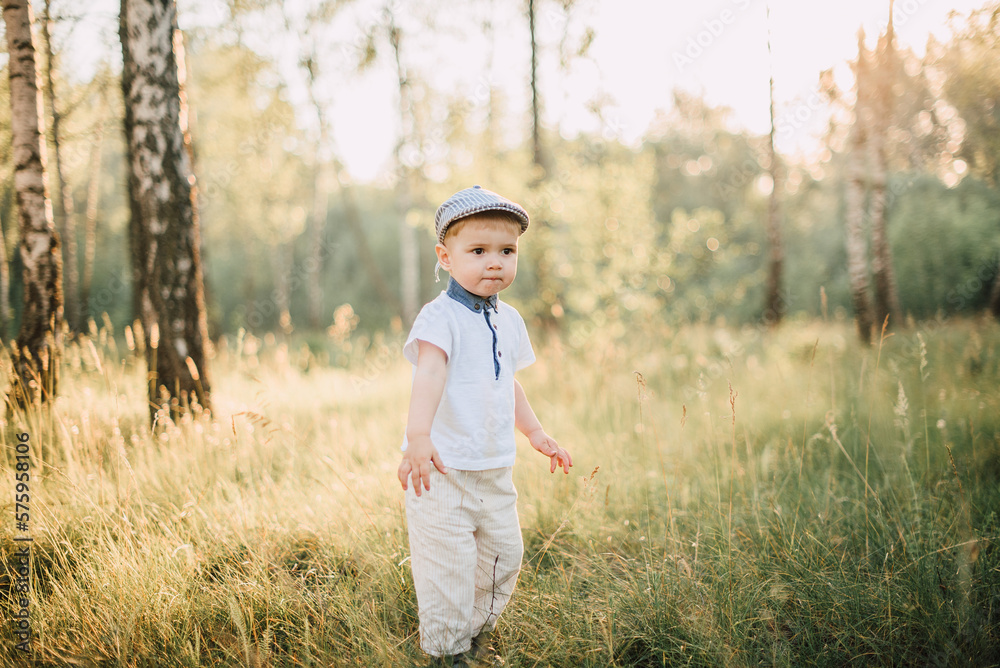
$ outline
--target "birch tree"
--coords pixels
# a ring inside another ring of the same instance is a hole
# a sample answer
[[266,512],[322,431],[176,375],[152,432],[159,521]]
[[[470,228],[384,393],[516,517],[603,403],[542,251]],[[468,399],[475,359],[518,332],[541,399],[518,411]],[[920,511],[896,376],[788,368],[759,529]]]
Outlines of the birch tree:
[[313,330],[322,327],[322,286],[321,282],[322,270],[325,260],[323,239],[326,228],[328,211],[329,185],[328,166],[325,161],[325,153],[330,143],[330,126],[325,108],[319,101],[317,94],[317,55],[314,43],[312,52],[303,59],[302,65],[306,72],[310,100],[316,112],[319,128],[319,140],[316,150],[313,184],[314,188],[312,219],[309,230],[310,234],[307,289],[308,305],[308,323]]
[[869,345],[871,340],[872,316],[868,296],[868,272],[867,251],[864,231],[866,188],[866,162],[865,158],[870,109],[868,104],[869,88],[869,66],[863,31],[859,31],[858,40],[859,55],[855,66],[856,84],[855,116],[848,140],[848,177],[845,212],[847,264],[849,287],[859,335],[862,341]]
[[[80,288],[81,330],[83,329],[89,312],[89,303],[93,277],[94,262],[96,253],[98,209],[100,204],[100,175],[105,128],[104,118],[101,118],[96,125],[90,148],[90,153],[88,161],[88,169],[89,177],[85,215],[83,267]],[[103,113],[103,104],[100,111]]]
[[526,8],[530,42],[530,74],[529,78],[531,111],[532,170],[528,182],[532,198],[529,204],[533,214],[534,235],[530,253],[536,281],[535,311],[544,330],[549,333],[554,332],[557,326],[556,318],[563,313],[555,283],[551,249],[555,245],[553,225],[546,214],[549,209],[549,189],[545,187],[552,176],[552,163],[543,143],[541,124],[541,112],[542,104],[539,81],[538,68],[540,47],[538,37],[539,0],[527,0]]
[[[9,299],[10,285],[10,268],[8,258],[6,238],[6,233],[4,225],[0,224],[0,335],[0,339],[6,340],[7,335],[8,323],[10,319],[10,303]],[[8,177],[5,169],[3,178],[6,182]],[[1,224],[4,216],[0,215],[0,222]]]
[[874,284],[874,322],[878,327],[888,316],[890,324],[901,322],[901,311],[887,232],[887,220],[888,200],[887,187],[889,171],[887,154],[889,131],[894,112],[894,86],[898,70],[894,41],[894,31],[892,17],[894,3],[890,0],[889,21],[886,33],[880,36],[875,55],[872,92],[869,99],[872,109],[869,116],[871,123],[868,149],[872,166],[870,214],[871,228],[872,279]]
[[12,355],[13,373],[7,408],[22,407],[39,399],[44,403],[53,399],[57,391],[63,314],[62,271],[59,236],[54,226],[45,173],[46,155],[43,141],[42,100],[32,34],[32,11],[28,0],[4,0],[3,9],[9,56],[11,127],[14,164],[14,178],[20,230],[20,253],[23,264],[24,298],[21,326]]
[[532,153],[535,171],[532,181],[538,185],[545,180],[549,167],[549,162],[542,143],[540,122],[541,108],[538,77],[538,55],[539,49],[536,31],[537,19],[537,13],[536,0],[528,0],[527,4],[530,44],[530,77],[531,111]]
[[[779,167],[778,158],[775,148],[775,115],[773,66],[769,78],[769,114],[770,118],[769,147],[769,170],[772,181],[772,188],[769,199],[767,222],[767,235],[769,246],[769,265],[766,289],[766,299],[764,313],[765,320],[771,325],[779,325],[784,313],[784,305],[781,295],[781,285],[784,255],[780,223],[779,178]],[[768,52],[770,60],[771,52],[770,23],[768,29]],[[768,23],[770,19],[769,5],[766,10]]]
[[200,250],[200,238],[195,193],[195,180],[191,170],[190,138],[187,132],[187,106],[183,94],[184,60],[174,0],[121,0],[120,33],[123,55],[122,89],[124,99],[129,191],[131,211],[130,238],[136,311],[143,327],[149,376],[149,404],[151,421],[155,422],[158,409],[168,403],[171,416],[176,417],[194,402],[209,409],[209,383],[204,352],[208,342]]
[[369,279],[382,300],[396,313],[401,312],[400,299],[389,286],[370,246],[356,199],[354,189],[347,179],[345,168],[332,144],[333,128],[320,97],[320,62],[319,45],[324,37],[316,31],[321,27],[326,26],[340,8],[341,4],[327,0],[306,15],[304,27],[299,31],[293,27],[287,9],[283,9],[286,31],[291,35],[298,35],[309,47],[299,56],[299,66],[304,70],[307,93],[317,116],[319,140],[316,154],[314,208],[311,232],[309,264],[306,268],[309,273],[307,278],[311,320],[318,324],[321,299],[320,270],[325,259],[321,251],[327,245],[321,243],[325,226],[330,186],[335,185],[339,189],[344,212],[343,219],[355,240],[358,257]]
[[[1,202],[0,207],[0,338],[6,342],[11,313],[10,308],[10,264],[7,249],[6,230],[9,224],[10,215],[14,213],[14,208],[5,202]],[[0,183],[4,184],[5,191],[13,181],[13,168],[12,145],[10,131],[10,107],[0,107],[0,164],[2,168],[0,175]],[[0,81],[0,99],[10,97],[10,83],[9,76],[1,76]],[[6,46],[4,42],[3,49],[6,54]]]
[[397,170],[396,197],[396,207],[399,218],[400,244],[400,274],[401,310],[404,326],[408,327],[415,320],[419,306],[419,275],[418,240],[415,227],[408,222],[408,214],[412,206],[411,180],[414,175],[403,159],[404,146],[416,146],[421,143],[411,92],[411,83],[402,54],[402,31],[397,24],[391,6],[385,10],[387,20],[388,38],[393,51],[396,67],[399,97],[400,136],[397,141],[394,153]]
[[42,40],[45,53],[44,82],[44,96],[47,102],[51,121],[50,131],[54,160],[51,171],[54,181],[55,192],[52,198],[54,221],[63,243],[63,286],[65,301],[65,319],[72,331],[81,331],[80,306],[77,287],[79,283],[77,257],[76,224],[72,192],[66,179],[63,156],[62,115],[58,102],[55,85],[57,58],[53,45],[51,30],[53,21],[51,0],[45,0],[43,17],[40,23]]

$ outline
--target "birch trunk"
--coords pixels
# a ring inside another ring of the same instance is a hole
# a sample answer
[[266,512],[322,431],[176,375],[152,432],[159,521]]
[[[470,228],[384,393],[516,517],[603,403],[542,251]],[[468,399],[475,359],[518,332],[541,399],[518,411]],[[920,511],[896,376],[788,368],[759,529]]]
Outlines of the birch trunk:
[[86,331],[86,322],[89,317],[89,304],[96,250],[97,219],[100,196],[100,172],[104,132],[104,123],[102,119],[97,125],[91,145],[91,151],[89,159],[89,178],[84,233],[84,249],[83,266],[80,296],[81,312],[80,331]]
[[892,5],[890,1],[890,18],[886,34],[881,42],[876,63],[877,71],[875,81],[877,85],[873,93],[874,108],[872,132],[869,138],[873,169],[871,202],[872,272],[874,287],[874,302],[875,324],[880,326],[888,315],[890,325],[901,323],[901,312],[886,227],[888,203],[887,190],[888,175],[887,142],[890,120],[893,116],[893,87],[896,69],[892,15]]
[[537,300],[535,309],[543,330],[547,334],[553,334],[557,328],[556,313],[562,313],[562,308],[559,304],[558,290],[554,283],[554,269],[549,249],[557,245],[554,239],[555,232],[550,221],[543,217],[550,203],[543,186],[551,175],[550,162],[542,141],[540,124],[541,104],[538,81],[538,44],[536,35],[537,11],[535,0],[528,0],[527,7],[530,41],[530,70],[531,124],[533,155],[533,173],[528,181],[533,196],[528,215],[537,215],[532,220],[535,231],[529,254],[535,271]]
[[419,306],[419,260],[417,252],[418,241],[416,230],[407,220],[412,204],[410,188],[411,171],[404,163],[402,154],[405,144],[416,145],[420,143],[410,86],[401,54],[401,32],[389,13],[389,40],[395,56],[399,94],[400,134],[395,149],[395,160],[397,168],[396,205],[399,227],[400,249],[400,278],[401,312],[404,329],[408,329],[416,318]]
[[868,106],[868,69],[863,33],[859,33],[859,52],[856,75],[857,85],[857,99],[855,103],[855,118],[849,139],[848,176],[846,199],[846,240],[847,264],[850,292],[860,339],[867,345],[871,344],[872,317],[868,297],[868,268],[864,229],[866,177],[866,150],[868,117],[870,113]]
[[548,166],[541,139],[540,120],[541,106],[538,83],[538,47],[536,37],[536,15],[535,0],[528,0],[528,10],[530,45],[530,80],[532,123],[532,136],[533,158],[536,173],[533,180],[539,183],[543,182],[547,176]]
[[[386,282],[370,248],[350,184],[341,176],[344,172],[344,168],[329,143],[329,138],[332,134],[329,122],[316,95],[318,58],[314,47],[312,51],[299,61],[305,69],[308,81],[308,93],[317,113],[320,126],[320,141],[321,145],[317,162],[318,169],[327,156],[323,155],[325,149],[329,151],[329,169],[333,179],[338,184],[343,202],[346,222],[355,240],[359,257],[370,280],[381,298],[395,312],[400,312],[400,301]],[[313,261],[317,266],[317,271],[311,274],[309,282],[316,295],[320,294],[319,278],[322,265],[328,251],[328,244],[313,242],[311,248]],[[314,215],[313,240],[322,239],[322,230],[315,226],[316,220]],[[285,28],[291,33],[295,33],[287,12],[284,16]]]
[[46,0],[41,28],[42,39],[45,52],[45,97],[47,98],[51,120],[51,135],[54,157],[55,194],[53,198],[54,220],[63,243],[63,284],[65,303],[65,319],[71,331],[80,331],[80,303],[78,295],[78,278],[76,225],[72,191],[66,180],[62,154],[61,128],[62,116],[58,108],[54,83],[55,57],[52,47],[50,28],[51,21],[50,0]]
[[278,325],[286,334],[290,332],[292,327],[290,311],[292,284],[292,273],[294,262],[294,240],[290,239],[280,243],[274,258],[277,281],[275,292],[275,304],[278,314]]
[[[775,148],[775,124],[774,83],[773,69],[769,81],[769,113],[770,117],[769,148],[769,170],[772,181],[772,188],[769,199],[767,225],[767,235],[769,246],[769,265],[766,289],[766,297],[764,313],[764,322],[771,326],[779,325],[784,314],[784,303],[781,292],[781,285],[784,255],[780,222],[779,179],[779,169],[778,158]],[[768,35],[768,46],[769,58],[771,53],[770,29]],[[768,6],[767,11],[768,21],[770,12]]]
[[886,228],[887,195],[886,188],[888,176],[886,163],[884,129],[881,122],[876,122],[876,128],[871,137],[871,150],[873,161],[873,169],[870,211],[871,225],[871,267],[874,286],[874,324],[879,325],[889,316],[889,324],[896,324],[900,322],[900,309]]
[[42,103],[31,28],[33,16],[28,0],[3,0],[3,10],[9,55],[10,96],[15,189],[19,215],[20,253],[23,264],[24,304],[20,331],[12,355],[13,375],[8,396],[8,409],[26,406],[40,399],[44,404],[53,399],[57,391],[63,317],[62,268],[59,236],[54,226],[45,170],[46,160],[42,129]]
[[488,19],[483,22],[482,29],[483,39],[487,49],[487,54],[485,86],[483,93],[486,97],[486,105],[487,115],[485,131],[481,134],[485,147],[484,154],[486,158],[483,162],[483,172],[488,183],[494,183],[496,179],[498,149],[496,137],[496,121],[497,113],[493,82],[492,78],[494,69],[496,48],[495,43],[495,32],[493,21],[495,0],[490,0],[487,4]]
[[149,378],[150,419],[155,423],[158,409],[165,406],[174,420],[195,402],[209,410],[209,383],[204,352],[208,342],[200,252],[200,238],[187,125],[187,108],[183,93],[183,48],[177,28],[175,0],[121,0],[120,33],[123,52],[122,88],[125,105],[125,129],[129,178],[133,277],[139,317],[144,330]]
[[0,340],[6,341],[7,335],[8,325],[10,321],[10,304],[9,300],[10,286],[10,270],[6,245],[6,234],[1,224],[0,227]]
[[328,192],[326,187],[327,181],[325,170],[317,164],[317,171],[314,177],[314,201],[312,222],[310,226],[310,240],[307,263],[304,268],[307,280],[308,318],[309,327],[314,330],[322,328],[322,305],[323,301],[322,278],[324,259],[324,234],[326,226],[328,207]]
[[316,69],[316,58],[314,54],[305,61],[308,78],[309,95],[316,112],[319,125],[319,145],[316,151],[316,160],[314,178],[314,202],[312,220],[309,228],[310,242],[308,246],[309,256],[305,267],[309,326],[315,330],[321,328],[322,312],[322,287],[321,280],[325,246],[323,239],[327,218],[329,193],[327,187],[328,183],[324,152],[329,145],[329,124],[324,110],[315,93],[317,84]]

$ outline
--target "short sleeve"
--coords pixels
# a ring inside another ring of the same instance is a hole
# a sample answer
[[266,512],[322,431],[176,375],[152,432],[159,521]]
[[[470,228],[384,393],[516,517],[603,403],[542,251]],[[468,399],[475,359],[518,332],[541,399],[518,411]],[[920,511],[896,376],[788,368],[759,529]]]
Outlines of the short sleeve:
[[413,365],[417,364],[419,347],[418,340],[422,340],[441,348],[450,360],[453,347],[454,336],[444,307],[437,299],[423,306],[414,322],[403,348],[404,357]]
[[522,318],[518,316],[518,321],[520,333],[520,340],[516,370],[520,370],[532,364],[536,360],[530,341],[525,324]]

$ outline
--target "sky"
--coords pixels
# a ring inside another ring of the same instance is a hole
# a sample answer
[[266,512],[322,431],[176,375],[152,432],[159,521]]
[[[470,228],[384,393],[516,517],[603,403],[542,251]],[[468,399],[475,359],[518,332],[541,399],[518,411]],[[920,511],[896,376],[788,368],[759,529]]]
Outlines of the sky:
[[[778,149],[787,156],[807,158],[817,152],[826,116],[818,95],[818,73],[832,67],[843,90],[852,87],[848,61],[856,56],[858,30],[863,27],[871,43],[888,22],[889,2],[870,0],[700,0],[579,0],[568,16],[556,0],[537,0],[544,124],[570,138],[580,132],[600,132],[607,138],[636,146],[659,111],[668,110],[675,88],[703,95],[710,104],[731,107],[733,126],[760,134],[768,130],[768,80],[773,70],[778,126]],[[529,40],[522,0],[442,0],[422,3],[392,0],[404,33],[403,52],[410,74],[426,82],[430,90],[465,99],[471,113],[484,106],[484,91],[491,85],[502,92],[508,108],[504,136],[511,144],[527,136]],[[380,21],[386,0],[354,0],[326,32],[316,35],[323,73],[322,97],[333,123],[335,148],[356,181],[377,181],[391,172],[391,158],[399,128],[395,64],[385,51],[363,75],[353,70],[353,59],[365,28]],[[895,0],[894,22],[899,44],[922,55],[929,36],[945,41],[951,33],[947,18],[953,10],[963,15],[986,4],[984,0]],[[117,47],[116,0],[92,0],[82,29],[78,28],[67,42],[76,53],[70,61],[83,72]],[[301,124],[311,123],[302,76],[295,64],[299,43],[276,35],[274,15],[260,21],[247,43],[275,57],[292,101],[302,108]],[[217,26],[225,14],[217,0],[178,0],[181,28]],[[561,41],[572,51],[589,27],[596,35],[587,54],[559,65]],[[587,107],[598,95],[607,100],[603,125]],[[285,0],[293,20],[314,0]],[[493,24],[492,40],[485,36],[481,24],[488,18]]]

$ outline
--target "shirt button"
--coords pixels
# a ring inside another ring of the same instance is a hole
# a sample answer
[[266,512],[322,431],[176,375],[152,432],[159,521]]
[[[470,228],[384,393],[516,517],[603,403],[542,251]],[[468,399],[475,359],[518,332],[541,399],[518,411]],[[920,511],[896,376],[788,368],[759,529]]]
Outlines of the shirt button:
[[474,305],[474,307],[476,310],[480,310],[480,303],[479,305],[478,303]]
[[498,352],[498,357],[502,357],[502,352]]

